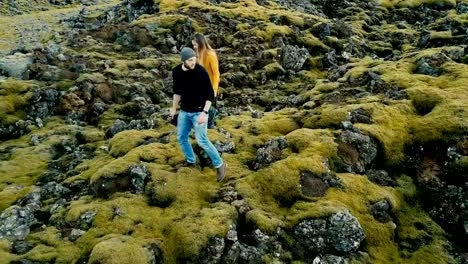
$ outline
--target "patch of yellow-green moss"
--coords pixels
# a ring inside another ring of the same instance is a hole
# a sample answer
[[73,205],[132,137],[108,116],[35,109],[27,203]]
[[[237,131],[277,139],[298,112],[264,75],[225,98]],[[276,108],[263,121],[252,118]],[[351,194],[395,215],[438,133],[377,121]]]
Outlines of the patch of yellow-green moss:
[[42,145],[29,147],[18,147],[12,150],[12,154],[9,160],[4,160],[0,161],[0,189],[3,190],[7,185],[11,184],[27,186],[33,185],[40,175],[47,169],[47,165],[51,158],[50,147]]
[[159,3],[160,12],[164,13],[176,10],[197,9],[204,11],[210,11],[219,14],[228,18],[233,18],[237,19],[242,18],[247,18],[256,20],[269,21],[270,17],[273,16],[284,17],[290,24],[300,26],[302,27],[306,18],[312,19],[318,21],[325,21],[327,20],[319,16],[304,13],[296,12],[274,4],[269,7],[262,6],[257,4],[256,1],[250,0],[242,0],[235,3],[222,3],[218,5],[211,4],[207,1],[187,1],[161,0]]
[[0,123],[9,124],[14,123],[19,120],[24,118],[25,114],[23,108],[32,95],[31,90],[34,86],[33,82],[25,81],[20,81],[12,79],[8,79],[6,80],[0,81]]
[[304,117],[302,119],[305,128],[331,128],[335,127],[336,128],[340,126],[341,122],[349,120],[349,111],[353,110],[358,107],[351,105],[347,105],[339,106],[331,104],[324,104],[319,109],[306,112]]
[[27,241],[37,245],[36,247],[25,255],[26,258],[33,261],[54,261],[54,263],[59,263],[63,264],[68,263],[76,263],[82,256],[84,252],[72,242],[69,241],[62,238],[62,235],[60,231],[54,227],[48,227],[44,230],[36,233],[33,233],[27,237]]
[[276,36],[281,36],[283,37],[288,36],[293,34],[294,32],[289,26],[277,25],[276,25],[272,23],[268,23],[264,26],[251,29],[252,30],[254,35],[261,38],[265,41],[270,41]]
[[29,186],[30,187],[18,186],[8,186],[1,191],[0,192],[0,212],[1,212],[10,206],[15,202],[24,197],[31,192],[33,188]]
[[[51,160],[52,156],[52,146],[70,138],[76,131],[73,126],[64,124],[64,120],[53,116],[43,128],[33,130],[30,134],[25,135],[20,138],[0,143],[0,148],[12,148],[11,153],[5,160],[0,160],[0,191],[9,185],[19,185],[27,187],[35,184],[39,177],[47,170],[48,164]],[[36,147],[29,144],[30,137],[33,135],[45,138]]]
[[80,76],[76,81],[77,83],[86,82],[98,83],[102,83],[106,82],[106,79],[104,75],[100,73],[91,73],[93,74],[87,73],[83,73],[85,74],[81,74]]
[[20,257],[14,254],[10,253],[12,248],[12,246],[11,242],[5,239],[0,239],[0,260],[4,261],[5,263],[9,263],[14,261],[19,260]]
[[135,241],[132,237],[126,236],[114,236],[108,239],[104,239],[95,246],[92,251],[89,260],[88,264],[145,264],[149,262],[149,255],[144,248]]
[[[249,213],[248,218],[265,231],[272,232],[278,227],[284,227],[289,224],[285,221],[288,216],[288,210],[287,205],[306,198],[301,193],[299,188],[300,176],[301,171],[308,171],[320,176],[326,173],[326,168],[324,163],[329,156],[333,155],[336,148],[331,131],[323,130],[298,129],[285,136],[289,144],[289,148],[293,149],[293,153],[286,155],[283,159],[272,164],[265,168],[250,174],[246,177],[238,181],[238,190],[255,210]],[[289,151],[284,150],[285,154]]]
[[298,37],[298,42],[303,45],[309,48],[318,48],[327,49],[328,47],[319,39],[312,34],[310,33],[308,33],[303,36]]
[[413,109],[409,104],[409,102],[403,102],[390,105],[385,105],[378,103],[373,103],[361,106],[366,110],[370,111],[372,114],[373,124],[365,124],[359,123],[355,124],[356,127],[370,134],[378,140],[383,148],[384,159],[388,165],[396,165],[401,163],[404,159],[404,147],[408,144],[412,143],[413,138],[410,132],[411,127],[416,117]]
[[112,106],[103,113],[99,118],[98,124],[97,126],[101,128],[106,128],[110,127],[114,123],[116,119],[124,119],[123,115],[121,114],[117,111],[118,107],[116,106]]
[[110,150],[110,154],[115,157],[118,157],[124,155],[134,148],[142,144],[146,140],[153,138],[157,138],[159,134],[155,131],[143,130],[142,131],[138,130],[126,130],[128,131],[123,131],[119,133],[112,138],[109,143]]
[[78,132],[77,136],[78,140],[82,141],[84,143],[93,143],[103,141],[105,137],[105,133],[101,130],[94,127],[86,127],[86,129],[82,131]]
[[377,0],[378,3],[384,7],[389,8],[414,8],[419,6],[423,4],[434,5],[442,5],[442,4],[446,5],[455,6],[457,2],[456,0]]
[[[214,169],[206,169],[202,171],[186,168],[182,168],[175,172],[168,172],[163,164],[147,163],[146,165],[151,173],[154,182],[163,184],[164,188],[159,190],[172,193],[175,197],[169,207],[161,208],[149,205],[146,197],[127,193],[117,193],[107,200],[96,200],[89,197],[83,197],[79,200],[71,203],[69,211],[65,214],[65,221],[71,225],[75,223],[81,215],[87,211],[93,211],[97,213],[91,228],[75,243],[81,248],[88,252],[99,243],[106,234],[119,234],[124,235],[130,233],[133,238],[139,241],[139,245],[147,245],[152,242],[159,241],[165,241],[161,245],[168,263],[175,263],[178,258],[196,258],[202,249],[208,242],[210,238],[217,236],[224,237],[230,225],[236,218],[236,210],[232,207],[223,203],[211,204],[209,202],[215,194],[219,185],[216,181]],[[120,209],[121,214],[115,217],[114,213],[116,208]]]

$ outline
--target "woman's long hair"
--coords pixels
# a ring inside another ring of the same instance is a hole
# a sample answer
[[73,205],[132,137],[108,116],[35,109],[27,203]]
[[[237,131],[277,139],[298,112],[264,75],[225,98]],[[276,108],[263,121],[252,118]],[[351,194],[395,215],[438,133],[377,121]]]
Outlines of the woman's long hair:
[[207,40],[204,36],[204,35],[200,33],[196,33],[194,36],[194,40],[197,44],[197,46],[198,46],[196,50],[198,57],[199,64],[200,64],[203,66],[205,66],[205,61],[207,53],[208,52],[213,52],[215,55],[216,53],[212,47],[209,44]]

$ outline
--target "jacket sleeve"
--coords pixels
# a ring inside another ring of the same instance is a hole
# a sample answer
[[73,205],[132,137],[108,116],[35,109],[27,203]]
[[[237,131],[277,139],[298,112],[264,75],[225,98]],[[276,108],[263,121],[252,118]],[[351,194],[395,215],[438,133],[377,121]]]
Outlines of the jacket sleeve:
[[214,101],[214,93],[213,88],[211,83],[210,78],[206,70],[201,65],[200,67],[201,85],[203,87],[204,99],[212,102]]
[[213,89],[215,93],[216,94],[217,94],[219,87],[220,77],[219,66],[219,62],[217,57],[215,53],[213,52],[209,52],[207,55],[208,61],[207,65],[212,74],[211,79]]
[[176,68],[172,70],[173,86],[173,94],[176,94],[181,95],[180,79],[179,81],[178,76],[176,69]]

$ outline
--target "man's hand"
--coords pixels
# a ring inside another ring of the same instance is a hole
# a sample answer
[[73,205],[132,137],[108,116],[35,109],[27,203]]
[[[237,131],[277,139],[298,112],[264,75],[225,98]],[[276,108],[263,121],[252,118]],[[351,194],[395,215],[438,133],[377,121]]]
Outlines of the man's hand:
[[199,116],[198,115],[198,119],[197,121],[199,125],[206,123],[207,123],[208,119],[208,115],[204,112],[201,112]]

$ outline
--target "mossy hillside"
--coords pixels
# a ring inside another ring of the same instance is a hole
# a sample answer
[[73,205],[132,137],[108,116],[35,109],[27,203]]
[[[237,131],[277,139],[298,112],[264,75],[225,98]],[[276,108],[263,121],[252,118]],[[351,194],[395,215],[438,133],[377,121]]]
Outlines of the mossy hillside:
[[424,4],[429,5],[439,5],[444,6],[442,5],[449,6],[455,6],[457,2],[462,2],[464,1],[456,0],[405,0],[401,1],[397,0],[379,0],[378,3],[384,7],[389,8],[414,8]]
[[[467,131],[466,100],[468,92],[464,84],[467,80],[467,69],[466,65],[453,62],[449,62],[442,65],[444,73],[440,77],[435,77],[413,73],[416,61],[451,48],[432,49],[417,53],[407,55],[399,61],[393,62],[387,62],[366,58],[359,62],[350,64],[351,68],[339,82],[354,78],[358,78],[369,71],[377,72],[385,82],[394,84],[409,93],[410,101],[391,102],[386,105],[381,105],[373,99],[367,103],[359,106],[371,112],[375,124],[356,124],[356,127],[368,132],[380,141],[384,149],[385,159],[388,165],[395,165],[400,163],[404,157],[403,149],[405,145],[409,145],[415,142],[428,142],[445,137],[458,137]],[[348,111],[359,105],[346,105],[340,106],[324,104],[319,108],[311,111],[304,120],[304,126],[313,128],[318,127],[338,127],[341,121],[347,120]],[[325,92],[333,91],[337,84],[333,83],[324,83],[318,82],[313,90],[302,94],[315,99],[321,98]],[[423,111],[423,117],[417,114]]]
[[[395,213],[402,209],[407,210],[411,207],[405,202],[403,194],[412,195],[414,187],[409,178],[410,183],[402,182],[402,190],[378,186],[368,181],[366,177],[350,174],[338,174],[344,184],[344,191],[332,188],[321,198],[309,199],[301,195],[299,188],[299,172],[304,171],[310,171],[317,175],[323,175],[326,170],[323,162],[337,151],[332,131],[315,129],[300,129],[286,135],[290,147],[294,150],[282,160],[275,162],[267,168],[249,174],[237,182],[237,188],[240,194],[246,199],[253,210],[247,214],[247,219],[252,222],[263,231],[269,233],[274,233],[278,227],[290,228],[302,220],[308,218],[325,217],[336,212],[347,209],[358,218],[366,234],[366,250],[370,253],[370,257],[378,263],[387,263],[392,259],[398,260],[402,258],[399,254],[399,247],[394,241],[394,225],[387,223],[380,223],[370,215],[368,209],[369,205],[383,199],[387,199],[393,206]],[[446,251],[440,246],[446,243],[439,229],[435,229],[432,234],[437,234],[437,239],[426,247],[416,253],[428,260],[447,257]],[[442,254],[427,254],[426,248],[441,250]],[[411,215],[418,217],[425,214],[421,209],[415,209]],[[427,222],[431,229],[435,228],[434,222]],[[406,211],[401,216],[403,221],[403,217],[407,215]]]
[[237,187],[240,193],[254,210],[247,217],[264,231],[269,232],[273,232],[278,227],[288,226],[284,219],[289,214],[288,207],[296,202],[307,198],[302,195],[299,186],[300,173],[304,171],[309,171],[319,176],[326,174],[325,160],[334,153],[336,148],[331,131],[321,130],[300,129],[285,135],[290,145],[287,150],[283,150],[290,155],[285,154],[283,159],[272,164],[268,167],[253,173],[248,174],[248,176],[238,181]]
[[[45,0],[34,0],[30,1],[24,0],[16,0],[14,3],[17,8],[20,12],[28,13],[41,10],[44,11],[44,9],[50,9],[57,8],[58,6],[50,4],[49,1]],[[9,15],[7,2],[5,2],[0,4],[0,14],[5,15]]]
[[[55,39],[55,33],[63,30],[63,26],[59,20],[78,14],[82,7],[81,5],[66,5],[61,7],[49,4],[48,1],[40,0],[29,1],[25,0],[19,1],[15,1],[24,14],[12,16],[2,16],[8,13],[6,9],[6,4],[0,4],[0,25],[3,25],[0,29],[0,54],[7,54],[16,47],[21,38],[25,41],[27,48],[32,48],[38,44],[42,45],[51,40],[56,41],[61,41],[61,39]],[[88,12],[117,5],[121,1],[117,0],[107,0],[100,3],[93,5],[87,7]],[[38,34],[23,34],[32,28],[36,28]],[[18,23],[18,21],[23,21],[28,23]],[[47,27],[47,30],[42,29]]]
[[[406,88],[415,106],[422,107],[433,108],[430,112],[421,117],[416,119],[410,127],[413,132],[415,140],[422,142],[428,142],[446,136],[457,135],[465,133],[468,125],[466,102],[468,94],[468,90],[466,83],[468,80],[468,69],[467,65],[451,62],[441,65],[444,73],[438,77],[411,74],[410,71],[399,71],[391,73],[387,65],[379,70],[383,73],[382,78],[388,82],[392,82],[397,83],[401,88]],[[432,50],[431,52],[436,52],[439,50]],[[444,123],[439,121],[444,119]]]
[[[186,258],[197,256],[210,237],[219,236],[223,237],[226,233],[230,224],[236,217],[235,209],[225,204],[212,204],[208,202],[214,195],[218,185],[215,180],[213,170],[209,169],[201,171],[184,168],[175,173],[171,173],[163,170],[157,164],[147,164],[155,182],[165,182],[164,187],[160,192],[171,192],[175,195],[174,200],[169,207],[163,209],[149,205],[147,200],[144,196],[125,193],[113,195],[109,200],[101,201],[83,198],[78,201],[72,203],[65,219],[68,224],[73,225],[82,213],[92,210],[97,212],[92,228],[82,237],[77,242],[79,247],[89,251],[98,243],[100,237],[106,234],[130,234],[142,243],[157,240],[163,241],[162,247],[169,259],[169,263],[174,263],[177,257]],[[116,208],[120,209],[122,213],[118,216],[113,216]]]
[[[8,158],[4,160],[0,160],[0,190],[4,189],[9,185],[18,185],[26,187],[34,185],[43,172],[47,170],[48,164],[51,160],[53,156],[53,146],[60,143],[64,140],[70,139],[70,135],[75,135],[77,129],[72,125],[65,125],[63,119],[56,117],[52,117],[49,121],[43,128],[35,129],[29,134],[13,140],[9,140],[0,144],[0,148],[7,149],[13,147]],[[38,145],[33,146],[28,143],[32,135],[43,138]]]
[[[150,29],[154,29],[154,33],[158,34],[160,33],[164,33],[168,31],[173,31],[177,25],[183,25],[187,19],[191,19],[187,15],[169,14],[162,14],[157,16],[149,15],[145,15],[141,16],[136,20],[130,24],[131,28],[135,26],[147,28],[151,33]],[[191,25],[193,30],[198,31],[198,32],[202,30],[198,24],[196,20],[192,20],[192,24]]]
[[267,7],[259,5],[254,0],[242,0],[235,3],[222,3],[218,5],[214,5],[206,1],[190,1],[186,0],[182,1],[166,0],[161,0],[159,3],[160,12],[164,13],[177,10],[197,9],[201,11],[210,11],[226,17],[235,19],[244,18],[268,22],[271,16],[284,17],[290,23],[302,27],[304,24],[304,19],[311,19],[312,21],[323,22],[327,19],[314,15],[296,12],[287,9],[279,5],[273,3],[272,5]]
[[410,253],[404,250],[400,252],[400,256],[409,263],[419,263],[423,262],[428,263],[458,263],[448,254],[447,250],[449,247],[445,237],[445,233],[440,226],[436,224],[420,206],[419,204],[415,203],[415,198],[417,194],[417,189],[410,176],[402,175],[398,180],[398,185],[397,189],[399,194],[400,200],[403,201],[399,210],[393,210],[397,219],[397,228],[395,231],[399,239],[404,240],[408,239],[423,240],[429,237],[433,238],[429,242],[419,248],[416,252]]

